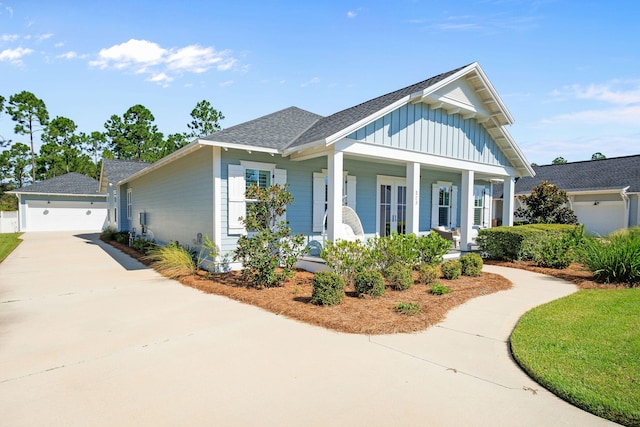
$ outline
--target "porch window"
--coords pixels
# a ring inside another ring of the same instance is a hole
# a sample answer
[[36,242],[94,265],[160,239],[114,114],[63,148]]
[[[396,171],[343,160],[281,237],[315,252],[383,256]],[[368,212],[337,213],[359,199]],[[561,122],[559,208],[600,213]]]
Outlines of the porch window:
[[262,189],[267,189],[271,184],[272,170],[245,169],[245,185],[247,190],[251,185],[256,185]]
[[133,213],[132,204],[132,189],[130,188],[128,189],[127,190],[127,219],[130,220],[132,219],[132,211]]
[[489,221],[490,211],[489,206],[491,202],[490,199],[490,191],[483,185],[475,185],[474,188],[474,217],[473,226],[479,226],[485,228],[489,227],[490,219]]
[[449,182],[439,182],[432,184],[432,198],[431,221],[431,227],[434,228],[438,227],[455,228],[457,225],[457,197],[458,187]]

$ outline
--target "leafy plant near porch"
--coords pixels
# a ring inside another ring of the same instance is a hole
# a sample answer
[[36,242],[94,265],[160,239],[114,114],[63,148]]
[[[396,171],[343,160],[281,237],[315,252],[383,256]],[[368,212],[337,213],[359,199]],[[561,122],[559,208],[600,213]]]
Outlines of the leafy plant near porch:
[[578,258],[593,274],[597,281],[604,282],[615,282],[626,283],[629,287],[640,283],[640,226],[627,230],[613,233],[606,239],[588,238],[578,249]]
[[246,199],[253,201],[247,205],[247,216],[242,221],[247,230],[251,230],[247,236],[241,236],[237,243],[237,247],[234,253],[234,260],[242,263],[243,267],[242,272],[243,278],[253,286],[258,288],[279,286],[288,278],[292,276],[294,266],[298,258],[306,253],[304,246],[304,238],[302,234],[292,235],[288,223],[279,219],[286,211],[286,206],[294,201],[291,193],[282,186],[276,184],[264,189],[252,184],[246,191]]

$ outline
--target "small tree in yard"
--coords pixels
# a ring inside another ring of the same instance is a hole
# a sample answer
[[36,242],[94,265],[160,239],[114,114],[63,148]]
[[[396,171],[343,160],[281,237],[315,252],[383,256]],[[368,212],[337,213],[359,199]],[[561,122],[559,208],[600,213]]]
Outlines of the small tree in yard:
[[533,188],[531,194],[527,196],[518,196],[518,199],[526,206],[516,210],[515,215],[525,219],[528,223],[561,224],[578,224],[577,218],[573,211],[566,205],[568,201],[567,193],[548,181],[544,181]]
[[242,275],[251,285],[258,288],[279,286],[288,278],[293,277],[293,269],[297,259],[305,253],[303,234],[292,235],[288,223],[278,219],[286,212],[286,205],[293,203],[293,196],[282,186],[275,184],[265,190],[253,184],[246,191],[246,199],[252,200],[247,206],[247,215],[242,220],[250,235],[240,237],[238,241],[234,256],[234,261],[240,261],[243,266]]

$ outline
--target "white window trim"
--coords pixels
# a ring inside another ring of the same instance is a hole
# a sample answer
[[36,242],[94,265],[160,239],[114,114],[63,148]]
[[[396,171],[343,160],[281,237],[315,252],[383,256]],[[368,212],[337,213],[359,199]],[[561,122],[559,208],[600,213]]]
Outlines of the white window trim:
[[[437,181],[432,184],[431,219],[431,227],[434,228],[439,226],[438,222],[439,214],[439,191],[440,187],[446,187],[450,188],[449,203],[449,218],[450,228],[456,228],[457,224],[457,199],[458,187],[451,182],[443,181]],[[437,192],[434,190],[437,188]]]
[[[328,170],[323,168],[320,172],[313,172],[312,175],[312,205],[312,232],[316,233],[324,231],[324,220],[328,204],[326,186],[327,186]],[[351,207],[355,212],[356,208],[356,190],[357,180],[356,176],[349,175],[347,171],[343,171],[343,187],[342,204]],[[323,184],[321,186],[316,184],[316,180],[322,180]],[[322,197],[318,197],[317,191],[319,191]]]
[[132,188],[129,188],[128,187],[126,196],[127,198],[127,218],[128,220],[132,220],[133,214],[132,190]]

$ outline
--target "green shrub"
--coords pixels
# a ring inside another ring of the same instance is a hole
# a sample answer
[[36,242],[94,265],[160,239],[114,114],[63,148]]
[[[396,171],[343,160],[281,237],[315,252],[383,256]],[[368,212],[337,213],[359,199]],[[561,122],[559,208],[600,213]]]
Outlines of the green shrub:
[[482,258],[479,254],[475,253],[468,253],[460,257],[461,269],[462,275],[467,276],[480,276],[482,273],[483,262]]
[[395,264],[401,264],[409,266],[412,268],[418,264],[419,256],[419,252],[418,239],[415,234],[400,234],[393,232],[390,236],[378,237],[371,239],[371,245],[372,257],[375,261],[379,270],[384,271]]
[[132,240],[130,247],[134,249],[138,252],[144,255],[148,255],[151,251],[157,247],[154,241],[150,241],[145,239],[141,237],[137,237]]
[[419,260],[420,264],[426,264],[435,265],[440,264],[443,260],[443,256],[446,255],[451,248],[451,242],[441,236],[435,232],[430,232],[429,234],[419,237],[417,241],[418,246]]
[[532,260],[539,251],[543,241],[550,235],[569,235],[573,244],[577,244],[583,239],[583,230],[582,226],[567,225],[561,224],[531,224],[514,227],[497,227],[480,230],[476,241],[479,246],[481,252],[491,259],[516,260]]
[[421,313],[421,308],[419,304],[410,302],[399,302],[395,307],[396,312],[407,315],[408,316],[412,316]]
[[612,233],[608,239],[587,238],[577,251],[578,260],[592,272],[597,281],[609,283],[625,283],[631,285],[637,284],[640,280],[640,230],[633,229],[628,232]]
[[391,266],[387,269],[385,273],[390,285],[394,288],[398,290],[406,290],[410,288],[413,284],[413,267],[397,263]]
[[321,257],[332,271],[342,277],[346,284],[350,285],[354,283],[354,278],[357,273],[374,268],[374,260],[372,255],[371,244],[367,242],[339,240],[335,242],[327,241],[326,242],[321,252]]
[[440,266],[442,273],[443,277],[448,280],[454,280],[460,277],[462,273],[462,263],[458,260],[447,260]]
[[242,263],[242,277],[251,285],[257,288],[279,286],[294,274],[294,266],[300,256],[305,255],[304,238],[302,234],[293,235],[287,222],[278,219],[286,212],[286,205],[293,203],[293,198],[286,188],[277,184],[265,189],[252,185],[247,189],[245,195],[247,199],[254,200],[247,209],[247,215],[242,221],[247,230],[251,230],[251,234],[239,237],[234,254],[234,260]]
[[118,232],[113,233],[113,240],[114,240],[118,243],[127,245],[129,244],[130,234],[128,231],[122,231]]
[[107,227],[102,231],[101,235],[101,239],[105,241],[110,241],[114,240],[116,232],[118,232],[112,227]]
[[534,255],[534,260],[538,266],[557,269],[564,269],[568,267],[574,259],[574,244],[570,237],[563,235],[550,235],[543,240]]
[[437,295],[442,295],[447,294],[451,292],[451,289],[448,287],[439,283],[434,283],[431,287],[429,291],[430,294]]
[[166,246],[162,247],[158,246],[152,249],[145,258],[152,261],[152,267],[161,273],[171,278],[176,278],[196,273],[196,267],[190,254],[186,249],[175,242],[171,242]]
[[320,271],[315,274],[313,280],[313,284],[311,302],[318,305],[328,306],[340,304],[345,296],[345,283],[341,276],[335,273],[328,271]]
[[355,292],[359,295],[368,295],[374,297],[378,297],[383,295],[385,290],[384,283],[384,279],[381,273],[375,270],[369,270],[367,271],[358,272],[355,276],[354,281]]
[[421,284],[428,285],[434,283],[440,276],[440,271],[439,267],[435,265],[425,264],[421,264],[419,270],[419,279]]

